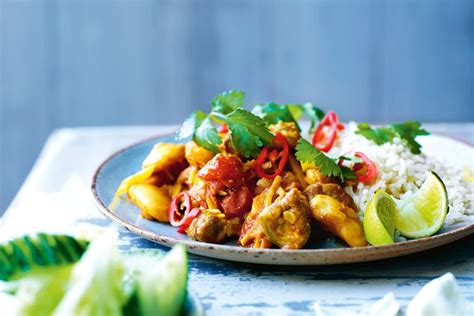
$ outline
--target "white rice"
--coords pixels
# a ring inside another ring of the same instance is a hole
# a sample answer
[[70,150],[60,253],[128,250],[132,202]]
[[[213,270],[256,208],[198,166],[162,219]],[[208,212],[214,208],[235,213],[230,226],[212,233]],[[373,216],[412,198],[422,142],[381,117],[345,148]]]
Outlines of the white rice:
[[400,139],[395,138],[392,143],[387,143],[380,146],[362,136],[355,134],[357,124],[351,121],[341,133],[329,154],[335,156],[353,154],[358,151],[363,153],[377,165],[378,171],[378,178],[372,185],[366,185],[360,182],[355,188],[347,187],[346,191],[351,195],[361,211],[361,218],[369,200],[377,190],[381,189],[397,198],[402,199],[416,192],[426,178],[430,170],[434,171],[440,176],[447,188],[449,204],[449,212],[446,219],[446,224],[452,224],[466,220],[470,216],[474,215],[474,186],[472,182],[463,181],[462,170],[456,168],[423,153],[419,154],[414,154],[404,145]]

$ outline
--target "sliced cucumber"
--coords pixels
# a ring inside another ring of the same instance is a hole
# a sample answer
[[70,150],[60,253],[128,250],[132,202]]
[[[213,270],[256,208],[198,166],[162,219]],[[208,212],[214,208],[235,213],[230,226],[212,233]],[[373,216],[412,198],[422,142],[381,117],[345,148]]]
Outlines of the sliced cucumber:
[[156,257],[157,253],[152,251],[143,251],[132,253],[127,259],[127,268],[131,271],[133,276],[137,281],[137,287],[136,298],[132,299],[138,301],[140,316],[159,315],[179,315],[186,299],[187,273],[188,275],[186,248],[182,245],[177,245],[167,254],[161,260],[157,262]]
[[187,274],[187,254],[184,245],[175,246],[168,254],[157,250],[141,250],[123,254],[117,253],[113,241],[96,239],[89,245],[88,241],[78,240],[73,237],[62,235],[37,234],[16,239],[0,245],[0,280],[6,281],[1,291],[6,295],[15,298],[23,315],[52,314],[57,315],[68,314],[121,315],[180,315],[186,298]]
[[0,280],[6,281],[16,278],[22,273],[33,270],[38,267],[64,265],[77,262],[85,251],[89,243],[88,241],[80,240],[70,236],[64,235],[52,235],[41,233],[34,235],[29,235],[16,239],[12,240],[0,245]]

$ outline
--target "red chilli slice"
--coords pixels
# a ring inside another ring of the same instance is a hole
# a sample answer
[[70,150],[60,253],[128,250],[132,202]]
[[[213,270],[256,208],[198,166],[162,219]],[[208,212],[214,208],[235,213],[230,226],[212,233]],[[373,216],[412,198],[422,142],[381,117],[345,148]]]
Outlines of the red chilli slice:
[[[286,137],[282,134],[278,132],[272,142],[275,147],[279,141],[282,146],[282,150],[274,149],[269,153],[269,149],[267,146],[263,147],[262,151],[256,159],[254,166],[256,172],[258,177],[262,178],[273,179],[282,173],[285,166],[287,162],[289,153],[289,146]],[[263,167],[264,163],[268,160],[273,164],[280,159],[277,168],[274,173],[267,173]]]
[[[169,221],[171,225],[177,227],[181,225],[184,217],[185,217],[186,213],[190,211],[192,205],[191,200],[191,198],[187,192],[181,192],[172,200],[168,213]],[[184,205],[185,209],[182,213],[181,206],[181,199],[184,199]]]
[[190,225],[195,218],[199,215],[201,210],[198,208],[193,208],[192,210],[188,212],[188,209],[185,213],[184,217],[182,218],[181,225],[178,227],[177,232],[180,233],[185,233],[186,230]]
[[367,157],[366,155],[361,152],[356,152],[354,155],[357,157],[362,159],[362,163],[356,163],[353,168],[353,169],[357,174],[357,179],[358,181],[366,184],[370,184],[374,182],[377,176],[378,171],[376,166],[374,162]]
[[[316,129],[313,135],[312,144],[319,150],[324,152],[328,152],[333,146],[337,137],[338,131],[344,129],[344,125],[340,123],[340,122],[335,112],[331,111],[324,116],[321,122]],[[329,128],[329,131],[325,130],[325,127]]]

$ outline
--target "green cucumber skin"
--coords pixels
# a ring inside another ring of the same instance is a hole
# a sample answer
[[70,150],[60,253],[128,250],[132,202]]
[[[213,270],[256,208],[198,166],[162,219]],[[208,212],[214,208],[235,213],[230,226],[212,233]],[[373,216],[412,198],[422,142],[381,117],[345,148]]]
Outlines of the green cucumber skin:
[[[136,288],[132,296],[123,309],[123,315],[139,315],[143,316],[154,315],[180,315],[186,299],[187,291],[188,269],[186,248],[182,245],[177,245],[169,253],[164,254],[160,251],[144,250],[123,254],[123,258],[131,263],[128,267],[130,273],[136,277]],[[19,278],[23,273],[32,272],[39,268],[58,266],[64,266],[75,263],[79,260],[89,245],[89,241],[78,240],[73,237],[65,235],[51,235],[39,233],[34,235],[29,235],[0,244],[0,280],[7,281]],[[154,279],[148,279],[150,270],[159,268],[153,273]],[[165,287],[158,286],[164,283]]]
[[[137,281],[137,289],[135,293],[140,307],[138,315],[142,316],[163,315],[167,316],[180,315],[186,298],[186,293],[188,272],[187,255],[184,245],[177,245],[161,259],[157,265],[154,259],[154,265],[148,264],[146,258],[151,253],[136,253],[135,261],[141,257],[140,264],[132,264],[132,275],[134,275]],[[134,254],[130,253],[130,260],[134,260]]]
[[89,242],[65,235],[50,235],[42,233],[33,235],[29,235],[9,241],[0,245],[0,280],[7,281],[13,279],[22,273],[30,271],[38,267],[44,267],[54,265],[64,265],[77,262],[88,247]]

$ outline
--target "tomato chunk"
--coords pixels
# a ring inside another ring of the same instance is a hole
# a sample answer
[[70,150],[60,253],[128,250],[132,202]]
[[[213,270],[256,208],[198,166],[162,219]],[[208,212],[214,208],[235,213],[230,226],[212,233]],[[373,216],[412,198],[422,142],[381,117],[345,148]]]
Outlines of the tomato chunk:
[[252,196],[249,189],[245,186],[240,186],[242,187],[229,189],[227,193],[220,202],[220,204],[224,213],[228,218],[239,217],[249,211],[252,205]]
[[198,173],[198,177],[206,181],[214,182],[218,182],[226,187],[234,187],[239,186],[244,184],[243,165],[241,161],[237,156],[233,155],[228,155],[218,154],[201,169]]

